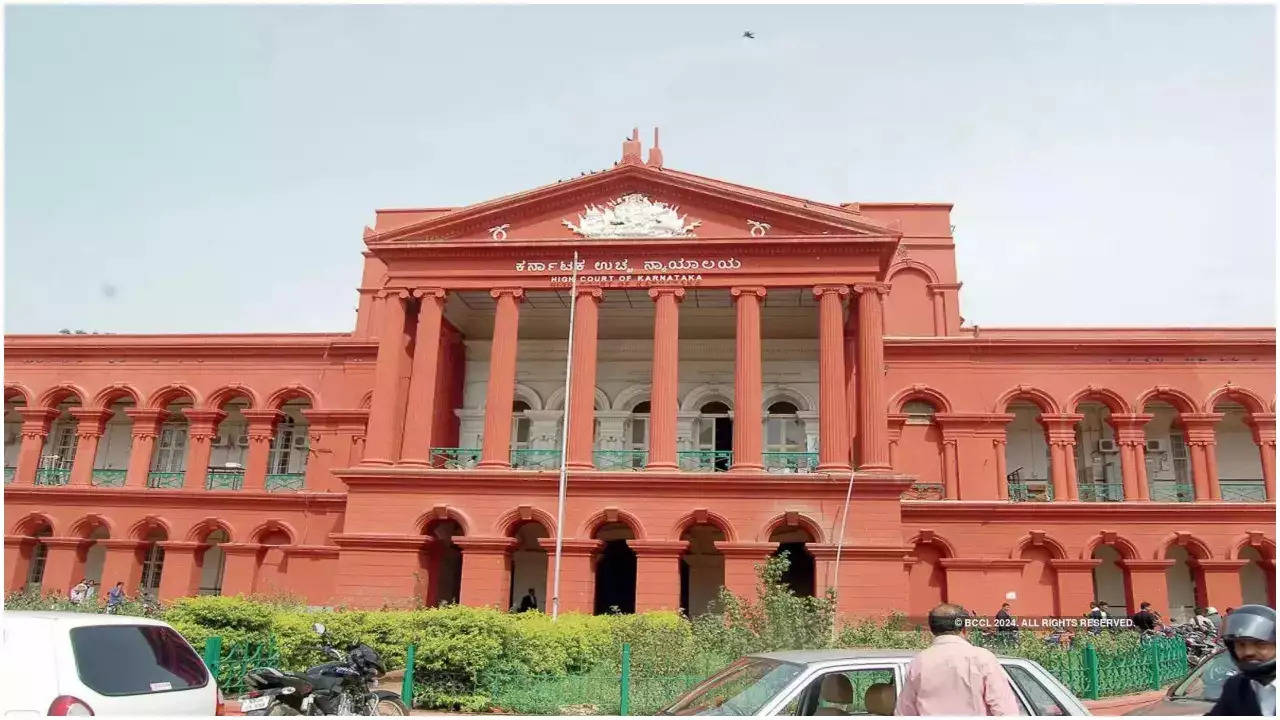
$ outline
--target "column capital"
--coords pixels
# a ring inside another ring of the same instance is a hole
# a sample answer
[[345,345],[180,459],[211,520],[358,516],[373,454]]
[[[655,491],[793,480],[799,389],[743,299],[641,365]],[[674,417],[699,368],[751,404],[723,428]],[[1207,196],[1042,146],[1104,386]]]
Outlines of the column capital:
[[1100,566],[1103,561],[1097,558],[1083,559],[1062,559],[1054,558],[1049,560],[1049,565],[1057,571],[1091,572],[1094,568]]
[[834,294],[841,297],[849,294],[850,290],[847,285],[817,285],[811,289],[815,297],[821,297],[828,294]]
[[412,297],[421,299],[432,298],[441,300],[445,298],[448,292],[444,289],[439,287],[417,287],[412,292]]
[[58,536],[47,536],[40,538],[40,542],[52,548],[69,548],[76,549],[83,545],[87,545],[93,541],[85,538]]
[[108,409],[95,409],[75,408],[68,412],[77,420],[78,426],[77,433],[82,436],[91,434],[99,436],[103,433],[105,424],[114,413]]
[[574,291],[575,297],[586,296],[598,300],[602,298],[603,294],[603,289],[599,287],[587,286],[578,286]]
[[745,296],[753,296],[757,298],[764,298],[767,292],[766,288],[762,286],[738,286],[730,288],[731,297],[738,298]]
[[189,420],[189,433],[192,438],[202,435],[210,435],[214,434],[219,424],[227,417],[227,413],[220,410],[187,408],[181,412]]
[[379,299],[385,299],[391,297],[395,297],[401,299],[407,299],[410,295],[409,289],[399,288],[382,288],[375,293],[375,297]]
[[1198,568],[1208,572],[1234,573],[1249,563],[1248,559],[1204,559],[1190,558],[1188,563],[1191,567]]
[[52,423],[60,413],[57,409],[40,407],[22,407],[15,409],[22,418],[22,433],[26,435],[34,433],[40,435],[47,434]]
[[166,553],[173,551],[186,552],[194,552],[206,546],[202,543],[191,541],[181,541],[167,540],[157,542],[157,545],[166,551]]
[[524,288],[494,288],[490,290],[491,297],[497,299],[503,296],[510,296],[518,302],[523,300],[525,296]]
[[656,301],[661,295],[669,295],[679,302],[685,297],[685,289],[681,287],[652,287],[648,289],[648,296]]
[[1207,445],[1216,443],[1215,425],[1225,416],[1221,413],[1181,413],[1175,423],[1182,426],[1186,432],[1188,444]]
[[867,283],[856,283],[851,287],[855,293],[862,295],[873,292],[882,296],[888,294],[891,288],[888,283],[876,282],[869,282]]
[[954,283],[928,283],[926,286],[926,290],[931,294],[938,294],[950,291],[957,291],[961,288],[963,283],[958,282]]

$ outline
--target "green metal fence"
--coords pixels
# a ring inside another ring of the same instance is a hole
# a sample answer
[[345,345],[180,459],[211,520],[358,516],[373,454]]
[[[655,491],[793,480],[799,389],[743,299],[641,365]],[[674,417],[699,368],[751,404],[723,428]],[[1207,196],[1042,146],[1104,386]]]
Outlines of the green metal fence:
[[234,643],[224,646],[221,637],[215,636],[206,639],[203,650],[204,660],[211,673],[217,680],[218,686],[226,697],[231,697],[245,692],[244,676],[252,669],[260,667],[279,667],[279,652],[273,637],[264,643]]
[[292,492],[301,491],[304,487],[305,473],[276,473],[266,475],[265,482],[265,490],[268,492]]
[[481,452],[480,448],[455,448],[438,447],[430,449],[430,463],[432,467],[446,469],[468,469],[474,467],[480,460]]
[[1170,481],[1154,481],[1149,481],[1149,497],[1151,501],[1168,502],[1192,502],[1196,499],[1192,483]]
[[643,470],[647,464],[648,452],[644,450],[596,450],[593,454],[593,463],[595,468],[601,470],[615,470],[628,471]]
[[1046,481],[1032,481],[1008,480],[1009,499],[1014,502],[1051,502],[1055,499],[1052,484]]
[[1265,502],[1266,498],[1265,491],[1265,482],[1261,480],[1220,480],[1221,500],[1232,502]]
[[707,472],[721,472],[729,470],[732,464],[733,451],[703,450],[677,451],[679,469],[686,471]]
[[49,468],[41,468],[36,471],[35,482],[36,485],[52,486],[60,486],[68,484],[70,477],[71,469]]
[[101,487],[123,487],[125,483],[127,471],[124,469],[93,469],[91,479],[91,485]]
[[147,482],[147,488],[180,489],[183,487],[185,479],[185,472],[163,472],[153,471],[148,473]]
[[541,449],[515,448],[510,451],[510,464],[513,469],[532,470],[559,470],[561,451],[554,449]]
[[1096,483],[1090,482],[1080,484],[1078,488],[1079,500],[1085,502],[1120,502],[1124,500],[1123,483]]
[[207,490],[222,490],[237,491],[243,489],[244,471],[242,470],[231,472],[210,470],[206,478],[205,486]]
[[[1044,654],[1033,658],[1080,698],[1095,699],[1158,689],[1186,675],[1189,670],[1184,639],[1177,637],[1156,637],[1143,640],[1137,648],[1110,651],[1100,650],[1087,639],[1077,638],[1071,647],[1047,649]],[[969,636],[975,645],[984,645],[996,653],[1011,653],[1012,647],[1002,643],[999,636],[985,638],[975,633]]]
[[818,464],[818,453],[814,452],[762,452],[764,469],[771,473],[810,473],[815,472]]

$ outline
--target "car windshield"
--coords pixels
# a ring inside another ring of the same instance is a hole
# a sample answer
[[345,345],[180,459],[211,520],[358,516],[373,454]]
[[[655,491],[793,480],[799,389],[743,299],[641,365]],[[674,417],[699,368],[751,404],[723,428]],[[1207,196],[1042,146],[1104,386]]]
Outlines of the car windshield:
[[1215,702],[1220,698],[1225,681],[1238,671],[1228,652],[1223,651],[1216,654],[1201,664],[1170,693],[1170,697],[1177,699],[1191,699]]
[[667,715],[753,715],[804,671],[804,666],[763,658],[746,657],[738,660],[704,681],[658,714]]

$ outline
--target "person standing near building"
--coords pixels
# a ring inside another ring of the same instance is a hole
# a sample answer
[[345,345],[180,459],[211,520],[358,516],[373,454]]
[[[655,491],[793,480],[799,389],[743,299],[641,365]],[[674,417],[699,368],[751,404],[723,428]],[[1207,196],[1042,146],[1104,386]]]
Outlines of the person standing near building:
[[1154,631],[1156,626],[1156,621],[1151,609],[1151,604],[1148,602],[1141,602],[1139,611],[1132,616],[1133,626],[1140,632]]
[[84,600],[88,587],[86,579],[82,579],[79,583],[73,586],[69,592],[69,600],[74,604],[81,604]]
[[523,597],[519,607],[519,612],[524,612],[538,609],[538,600],[537,600],[534,588],[529,588],[527,595]]
[[958,715],[962,716],[1019,715],[1019,708],[1008,679],[995,656],[990,651],[972,646],[962,635],[968,613],[959,605],[944,603],[931,610],[928,617],[930,630],[934,637],[933,644],[915,657],[908,666],[902,691],[897,700],[895,715],[907,716]]
[[1002,604],[1000,609],[995,615],[997,636],[996,637],[1007,643],[1011,643],[1016,639],[1017,633],[1017,623],[1016,619],[1011,612],[1011,603],[1007,601]]
[[1206,715],[1251,716],[1276,716],[1276,710],[1276,622],[1274,609],[1259,605],[1247,605],[1237,608],[1225,619],[1223,636],[1227,649],[1240,673],[1228,678],[1223,686],[1219,699]]
[[124,601],[125,597],[123,586],[123,581],[117,583],[108,593],[107,610],[108,613],[115,614]]
[[87,604],[93,605],[96,594],[97,581],[91,580],[86,580],[87,586],[84,599]]

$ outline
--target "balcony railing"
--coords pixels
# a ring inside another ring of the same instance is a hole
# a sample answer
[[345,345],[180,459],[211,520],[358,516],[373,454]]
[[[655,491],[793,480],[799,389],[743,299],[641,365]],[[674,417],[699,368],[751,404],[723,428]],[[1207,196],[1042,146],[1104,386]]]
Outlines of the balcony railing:
[[430,463],[432,468],[453,469],[469,469],[478,464],[482,451],[478,448],[454,448],[438,447],[430,449]]
[[512,449],[510,462],[513,469],[530,470],[558,470],[560,466],[560,451],[553,449],[535,449],[519,448]]
[[91,479],[91,485],[99,487],[123,487],[125,483],[127,470],[123,469],[93,469]]
[[1120,502],[1124,500],[1123,483],[1083,483],[1078,486],[1079,500],[1083,502]]
[[1160,502],[1192,502],[1196,499],[1192,483],[1172,481],[1159,481],[1151,480],[1149,484],[1149,494],[1150,500]]
[[945,487],[943,483],[928,483],[918,482],[912,484],[912,487],[902,493],[901,498],[905,500],[941,500],[945,499]]
[[733,451],[707,450],[677,451],[678,463],[680,470],[699,472],[723,472],[728,470],[732,464]]
[[763,452],[763,463],[766,471],[772,473],[810,473],[815,471],[818,463],[818,452]]
[[185,472],[165,472],[153,471],[148,473],[147,482],[147,488],[164,489],[182,489],[185,479]]
[[228,470],[217,468],[209,468],[205,484],[205,490],[218,490],[237,491],[243,488],[244,473],[243,469]]
[[1050,482],[1043,480],[1010,480],[1008,484],[1009,498],[1011,502],[1052,502],[1054,498],[1053,488]]
[[275,473],[266,475],[265,484],[265,490],[268,492],[296,492],[304,489],[304,473]]
[[16,475],[16,467],[4,467],[4,484],[8,484],[12,483]]
[[643,450],[596,450],[593,454],[593,464],[596,469],[610,471],[634,471],[643,470],[647,463],[648,452]]
[[42,468],[36,470],[35,484],[46,486],[60,486],[68,484],[70,477],[71,469],[47,468]]
[[1261,480],[1219,480],[1222,500],[1232,502],[1266,502],[1265,482]]

